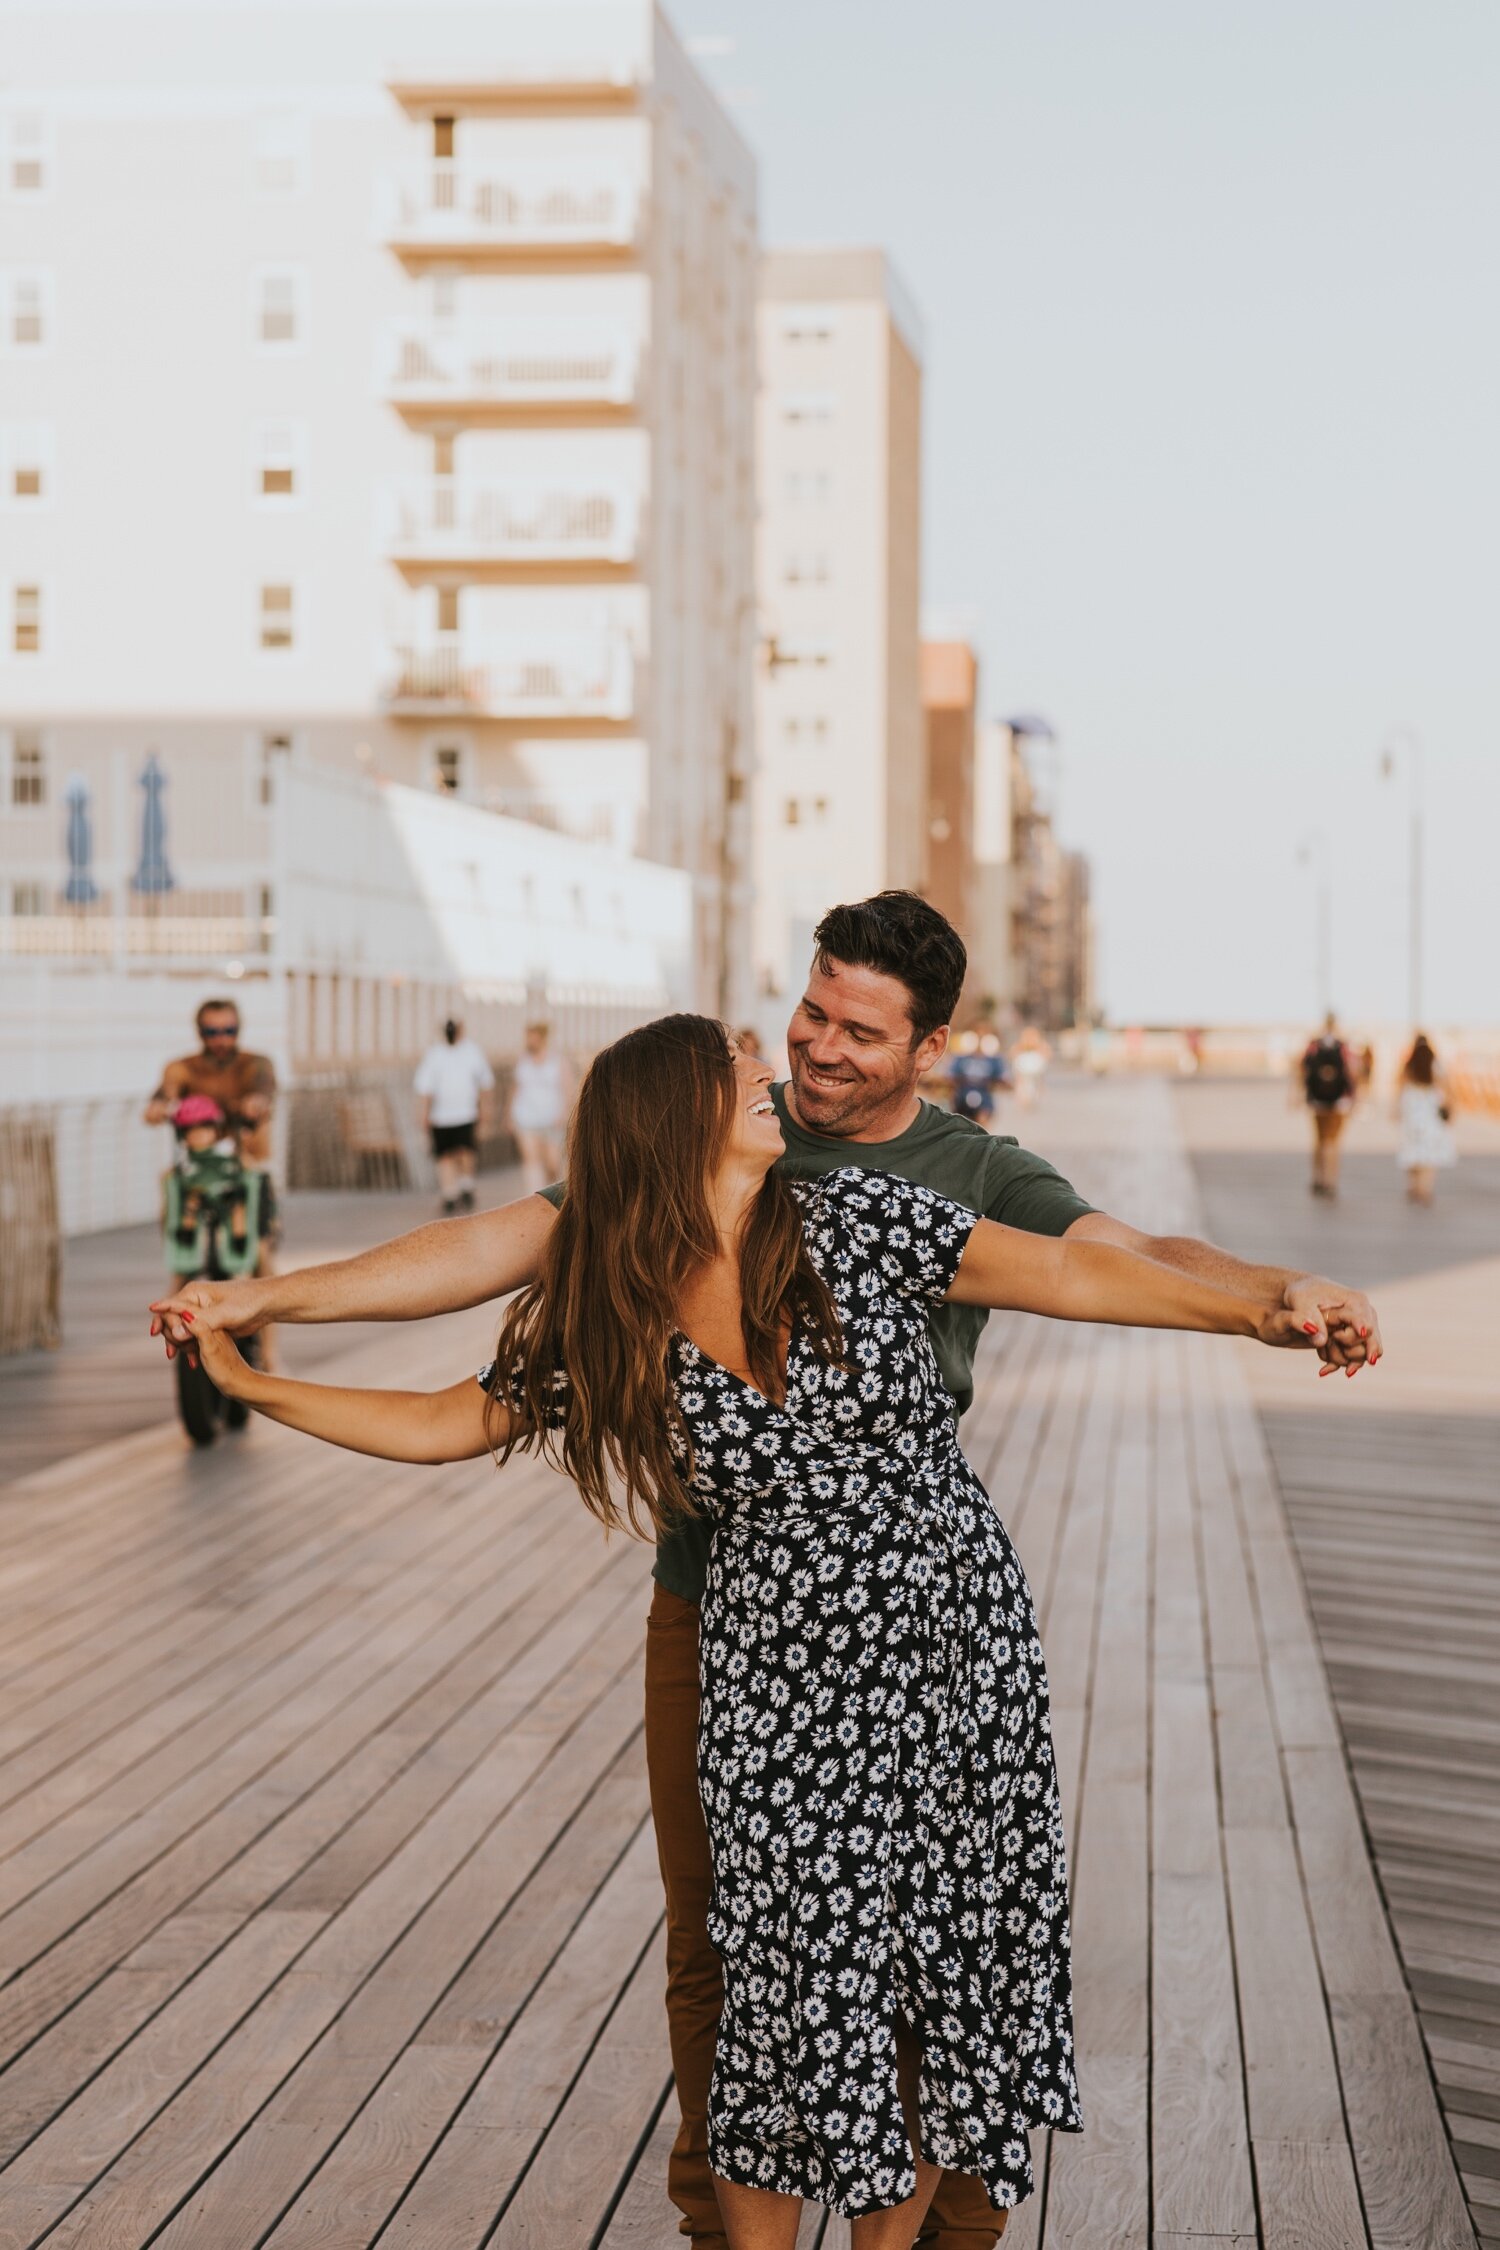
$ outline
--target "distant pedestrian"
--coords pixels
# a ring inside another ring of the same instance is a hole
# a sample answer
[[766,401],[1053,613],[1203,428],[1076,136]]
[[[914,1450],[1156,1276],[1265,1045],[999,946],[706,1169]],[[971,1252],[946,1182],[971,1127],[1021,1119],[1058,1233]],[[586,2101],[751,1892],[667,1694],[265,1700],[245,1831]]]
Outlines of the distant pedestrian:
[[1454,1165],[1457,1153],[1450,1125],[1451,1110],[1445,1078],[1427,1035],[1418,1033],[1401,1070],[1396,1106],[1401,1133],[1397,1162],[1405,1173],[1407,1200],[1424,1206],[1433,1203],[1436,1171]]
[[990,1028],[975,1028],[958,1035],[949,1065],[950,1098],[952,1111],[989,1130],[993,1122],[997,1093],[1007,1084],[1006,1066],[998,1035]]
[[1051,1057],[1051,1047],[1037,1027],[1028,1025],[1021,1031],[1010,1052],[1009,1067],[1018,1103],[1023,1110],[1031,1110],[1040,1099],[1047,1067]]
[[564,1135],[568,1106],[568,1088],[563,1058],[550,1049],[550,1027],[544,1022],[533,1022],[526,1027],[524,1051],[515,1064],[509,1123],[518,1142],[526,1191],[535,1193],[561,1178],[564,1164]]
[[463,1025],[454,1018],[444,1023],[442,1040],[433,1044],[422,1057],[413,1085],[420,1100],[422,1129],[429,1133],[444,1216],[473,1209],[478,1147],[489,1094],[495,1083],[490,1064],[477,1044],[463,1035]]
[[1362,1098],[1369,1094],[1373,1086],[1376,1069],[1376,1053],[1372,1044],[1366,1041],[1357,1052],[1357,1093]]
[[1311,1191],[1316,1197],[1335,1198],[1338,1191],[1341,1138],[1354,1101],[1356,1086],[1354,1061],[1339,1034],[1334,1011],[1327,1012],[1322,1030],[1305,1047],[1299,1066],[1303,1099],[1313,1121],[1313,1139]]

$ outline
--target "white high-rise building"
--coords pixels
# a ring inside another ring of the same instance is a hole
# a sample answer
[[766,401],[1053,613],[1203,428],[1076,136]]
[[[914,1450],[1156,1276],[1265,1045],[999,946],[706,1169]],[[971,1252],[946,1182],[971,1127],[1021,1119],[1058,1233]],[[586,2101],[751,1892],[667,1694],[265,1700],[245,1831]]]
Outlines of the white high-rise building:
[[764,1030],[779,1034],[785,998],[801,988],[815,924],[828,905],[891,886],[918,887],[924,878],[926,827],[919,635],[921,341],[918,319],[887,257],[877,249],[771,250],[761,262],[757,574],[764,649],[757,696],[758,767],[755,804],[755,977]]
[[[49,913],[68,882],[65,794],[83,786],[101,838],[155,754],[174,886],[159,911],[260,909],[253,878],[281,759],[350,765],[669,863],[694,877],[698,1000],[737,1014],[748,999],[756,227],[754,161],[650,0],[270,0],[95,6],[48,0],[5,9],[0,105],[0,912]],[[91,868],[99,911],[141,871],[118,840],[113,864]]]

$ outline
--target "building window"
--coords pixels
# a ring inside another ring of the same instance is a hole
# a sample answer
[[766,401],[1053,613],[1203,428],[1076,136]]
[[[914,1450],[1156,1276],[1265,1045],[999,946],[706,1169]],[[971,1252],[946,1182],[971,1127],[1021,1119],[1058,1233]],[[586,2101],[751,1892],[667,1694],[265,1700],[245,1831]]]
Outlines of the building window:
[[833,417],[836,401],[832,391],[786,393],[781,400],[781,415],[787,423],[798,424],[828,421]]
[[13,647],[16,654],[35,654],[41,652],[41,588],[35,584],[19,584],[14,588],[13,609]]
[[47,120],[41,112],[15,112],[10,119],[6,136],[5,183],[7,193],[18,198],[44,194],[50,183],[51,155]]
[[49,318],[49,291],[46,277],[39,273],[17,272],[12,275],[7,325],[8,343],[17,350],[30,350],[42,348],[48,340]]
[[278,113],[261,118],[256,127],[255,164],[256,186],[260,192],[270,194],[298,193],[304,185],[307,133],[305,119],[293,113]]
[[45,742],[40,733],[22,729],[14,735],[11,747],[9,804],[14,808],[39,808],[47,802],[47,764]]
[[458,301],[458,273],[452,268],[440,268],[433,271],[430,277],[430,301],[433,320],[439,323],[451,322],[457,317]]
[[270,808],[276,802],[277,782],[283,761],[291,757],[294,740],[289,733],[274,732],[262,735],[259,739],[256,772],[256,801],[262,808]]
[[453,744],[440,744],[434,747],[432,773],[433,787],[440,793],[460,794],[463,782],[464,756],[462,746]]
[[801,506],[826,504],[831,496],[831,473],[825,470],[794,470],[787,471],[785,483],[786,497],[791,504]]
[[265,583],[260,590],[260,645],[263,650],[284,651],[292,649],[295,644],[295,616],[294,589],[289,583]]
[[784,804],[784,824],[788,826],[798,825],[800,821],[800,808],[799,801],[794,798],[787,798]]
[[436,433],[433,437],[432,471],[434,476],[440,478],[451,478],[455,472],[455,436],[451,433]]
[[828,554],[820,552],[790,553],[785,559],[783,569],[784,582],[791,584],[827,584],[831,578],[831,568]]
[[830,341],[836,329],[837,315],[832,307],[809,304],[786,310],[781,316],[780,329],[782,335],[787,341],[797,343],[818,343]]
[[433,157],[439,161],[449,161],[455,157],[455,120],[450,116],[435,116],[432,121],[433,127]]
[[48,909],[47,896],[44,885],[35,881],[18,881],[12,885],[11,900],[11,911],[14,916],[33,918],[45,915]]
[[299,272],[279,269],[260,272],[256,282],[256,311],[257,337],[262,348],[273,350],[292,350],[304,341],[306,327],[303,277]]
[[10,430],[6,447],[6,490],[12,501],[37,502],[49,497],[50,479],[51,435],[49,427],[39,425],[14,425]]
[[436,589],[437,607],[437,628],[439,633],[455,635],[459,632],[459,611],[460,589],[452,586],[442,586]]
[[267,423],[256,426],[253,443],[254,478],[253,493],[256,501],[262,503],[288,503],[304,498],[304,433],[300,426],[288,423]]

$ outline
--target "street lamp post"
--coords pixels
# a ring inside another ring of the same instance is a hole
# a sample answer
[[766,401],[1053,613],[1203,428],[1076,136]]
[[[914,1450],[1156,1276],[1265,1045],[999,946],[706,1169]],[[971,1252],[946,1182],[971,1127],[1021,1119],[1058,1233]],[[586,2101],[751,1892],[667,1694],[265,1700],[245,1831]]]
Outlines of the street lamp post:
[[1414,726],[1404,725],[1391,731],[1381,754],[1380,771],[1383,778],[1393,777],[1403,759],[1407,770],[1409,793],[1408,940],[1409,1014],[1411,1031],[1421,1028],[1423,1017],[1423,967],[1424,755],[1421,737]]
[[1309,832],[1299,847],[1298,863],[1314,867],[1317,886],[1317,955],[1316,960],[1318,1011],[1320,1020],[1326,1020],[1332,1008],[1331,949],[1331,875],[1329,838],[1326,830],[1320,828]]

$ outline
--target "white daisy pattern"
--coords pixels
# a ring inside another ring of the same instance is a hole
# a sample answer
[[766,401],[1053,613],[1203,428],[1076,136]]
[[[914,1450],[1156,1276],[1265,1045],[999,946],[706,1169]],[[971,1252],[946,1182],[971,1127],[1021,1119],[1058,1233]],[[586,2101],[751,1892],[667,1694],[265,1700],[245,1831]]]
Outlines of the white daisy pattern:
[[976,1215],[915,1183],[858,1167],[793,1184],[811,1256],[833,1294],[844,1330],[846,1367],[832,1368],[797,1328],[789,1341],[786,1402],[779,1406],[678,1337],[673,1377],[693,1447],[692,1497],[714,1528],[701,1620],[699,1778],[714,1867],[708,1931],[724,1962],[725,1998],[709,2105],[710,2160],[721,2178],[818,2201],[849,2217],[902,2202],[917,2184],[896,2081],[896,2027],[909,2026],[921,2046],[920,2146],[929,2162],[979,2176],[996,2207],[1013,2207],[1032,2191],[1028,2128],[1082,2128],[1073,2057],[1066,1865],[1044,1665],[1029,1587],[1004,1528],[959,1448],[952,1404],[931,1350],[926,1316],[950,1288]]

